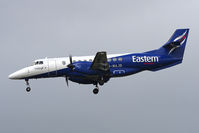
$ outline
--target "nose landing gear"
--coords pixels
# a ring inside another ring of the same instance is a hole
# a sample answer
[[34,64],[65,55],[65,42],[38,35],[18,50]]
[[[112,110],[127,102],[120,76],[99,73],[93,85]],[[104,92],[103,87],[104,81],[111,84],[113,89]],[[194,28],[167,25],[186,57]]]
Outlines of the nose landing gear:
[[28,86],[26,89],[27,92],[30,92],[31,90],[30,86],[29,88]]
[[31,89],[27,78],[25,81],[26,81],[26,87],[27,85],[26,91],[29,92],[31,91]]

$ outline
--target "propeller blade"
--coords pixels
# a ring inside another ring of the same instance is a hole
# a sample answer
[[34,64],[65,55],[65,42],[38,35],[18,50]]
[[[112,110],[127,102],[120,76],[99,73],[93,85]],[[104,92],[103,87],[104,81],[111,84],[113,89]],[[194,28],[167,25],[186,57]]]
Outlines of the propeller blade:
[[69,59],[70,63],[68,66],[70,69],[74,70],[74,65],[72,64],[73,62],[72,61],[72,57],[73,56],[69,55]]
[[72,55],[69,55],[70,63],[71,65],[72,63]]
[[68,79],[68,77],[65,77],[66,82],[67,86],[69,86]]

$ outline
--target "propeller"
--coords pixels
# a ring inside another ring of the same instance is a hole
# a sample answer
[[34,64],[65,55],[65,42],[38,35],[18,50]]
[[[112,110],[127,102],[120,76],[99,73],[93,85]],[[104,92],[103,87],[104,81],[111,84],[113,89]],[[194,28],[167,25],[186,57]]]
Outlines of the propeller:
[[72,56],[70,54],[69,57],[70,64],[69,64],[66,66],[72,70],[74,70],[75,65],[74,67],[72,60]]
[[67,86],[69,86],[68,79],[67,75],[65,78]]
[[[72,57],[72,55],[69,55],[69,58],[70,64],[67,65],[67,67],[71,69],[73,72],[75,67],[73,64]],[[65,80],[68,87],[69,85],[69,81],[68,83],[69,77],[67,76],[65,76]]]

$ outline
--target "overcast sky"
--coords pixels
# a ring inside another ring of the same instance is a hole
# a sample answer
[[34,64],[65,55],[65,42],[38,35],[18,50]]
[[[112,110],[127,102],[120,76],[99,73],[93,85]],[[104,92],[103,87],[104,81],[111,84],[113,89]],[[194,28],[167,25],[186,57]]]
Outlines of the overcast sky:
[[[199,13],[199,2],[196,0],[132,0],[37,0],[0,0],[0,46],[1,74],[0,79],[1,83],[0,92],[0,132],[5,133],[102,133],[198,133],[199,108],[198,71],[199,65],[198,61],[199,53],[199,21],[198,17]],[[110,54],[142,52],[158,48],[165,43],[177,28],[190,28],[190,32],[185,53],[184,59],[182,64],[163,70],[156,72],[143,72],[128,77],[112,79],[101,88],[98,96],[92,94],[93,85],[81,85],[70,82],[68,88],[63,78],[46,79],[30,80],[32,91],[26,94],[24,81],[13,81],[8,79],[8,75],[17,70],[32,64],[32,61],[39,58],[52,57],[62,57],[71,54],[75,56],[88,55],[94,55],[99,51],[103,50]]]

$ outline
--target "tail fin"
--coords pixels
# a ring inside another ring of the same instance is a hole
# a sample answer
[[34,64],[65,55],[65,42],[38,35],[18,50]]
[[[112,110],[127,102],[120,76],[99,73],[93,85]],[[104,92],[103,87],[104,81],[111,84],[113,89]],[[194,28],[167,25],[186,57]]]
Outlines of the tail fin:
[[188,36],[189,30],[190,29],[177,29],[173,34],[167,43],[160,48],[160,49],[164,49],[165,52],[169,55],[173,57],[183,59],[184,52]]

